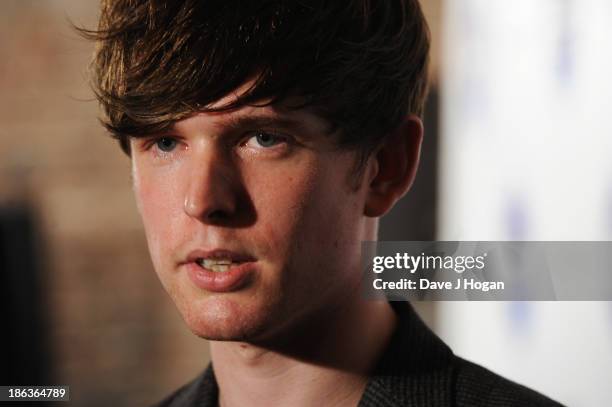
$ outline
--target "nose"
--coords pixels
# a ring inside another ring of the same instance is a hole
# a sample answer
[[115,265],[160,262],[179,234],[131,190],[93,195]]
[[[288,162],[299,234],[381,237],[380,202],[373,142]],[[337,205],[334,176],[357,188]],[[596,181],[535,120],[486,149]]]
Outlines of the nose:
[[190,170],[187,174],[189,178],[186,183],[186,188],[184,202],[184,210],[187,215],[206,223],[218,223],[231,219],[236,213],[238,202],[235,170],[230,160],[224,158],[220,152],[216,152],[211,150],[200,153],[191,157]]

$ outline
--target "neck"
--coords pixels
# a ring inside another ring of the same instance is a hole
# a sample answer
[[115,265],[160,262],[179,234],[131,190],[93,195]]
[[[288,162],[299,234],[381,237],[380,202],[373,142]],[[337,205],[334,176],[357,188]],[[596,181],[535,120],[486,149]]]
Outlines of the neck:
[[367,382],[368,376],[386,347],[396,325],[395,313],[386,301],[367,301],[356,297],[350,301],[345,301],[343,307],[337,307],[314,323],[311,319],[305,326],[291,328],[291,333],[275,346],[268,343],[264,346],[243,342],[211,342],[211,354],[220,395],[221,407],[282,405],[301,406],[323,405],[336,406],[354,406],[358,404]]

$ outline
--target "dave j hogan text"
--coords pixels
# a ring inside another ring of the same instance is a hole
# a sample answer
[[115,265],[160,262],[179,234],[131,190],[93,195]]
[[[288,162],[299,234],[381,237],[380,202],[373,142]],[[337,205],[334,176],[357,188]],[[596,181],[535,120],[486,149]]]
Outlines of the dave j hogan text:
[[375,290],[455,290],[478,291],[487,292],[497,290],[504,290],[505,286],[504,282],[500,281],[483,281],[473,278],[458,278],[455,282],[447,281],[438,281],[421,278],[417,280],[403,278],[397,281],[387,281],[379,278],[373,280],[373,286]]

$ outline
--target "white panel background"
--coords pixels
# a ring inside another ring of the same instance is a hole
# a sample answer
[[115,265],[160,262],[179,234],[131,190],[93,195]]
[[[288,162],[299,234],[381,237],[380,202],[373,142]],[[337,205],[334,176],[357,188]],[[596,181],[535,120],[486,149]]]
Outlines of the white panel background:
[[[442,68],[442,96],[440,220],[439,240],[610,240],[612,236],[612,0],[447,0],[445,4]],[[612,406],[612,303],[564,302],[468,303],[440,303],[438,332],[458,354],[572,406]]]

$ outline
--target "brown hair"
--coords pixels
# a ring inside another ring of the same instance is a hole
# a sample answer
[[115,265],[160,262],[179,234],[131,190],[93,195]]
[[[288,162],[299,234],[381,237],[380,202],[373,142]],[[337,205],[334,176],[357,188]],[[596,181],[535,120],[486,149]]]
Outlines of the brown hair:
[[257,0],[102,0],[98,30],[79,30],[97,43],[92,66],[92,85],[104,112],[101,121],[129,155],[129,137],[137,137],[164,130],[174,122],[200,111],[211,111],[210,105],[254,77],[254,85],[235,102],[214,110],[232,109],[266,100],[270,103],[280,102],[289,96],[299,96],[303,103],[299,107],[312,107],[333,125],[341,128],[339,145],[372,148],[409,113],[421,115],[426,94],[429,33],[418,0]]

